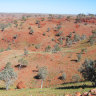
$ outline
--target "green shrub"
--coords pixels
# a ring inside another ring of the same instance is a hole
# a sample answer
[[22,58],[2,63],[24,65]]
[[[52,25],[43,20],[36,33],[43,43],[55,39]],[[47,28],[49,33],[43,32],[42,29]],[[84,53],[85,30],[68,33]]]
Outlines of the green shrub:
[[62,44],[63,46],[63,40],[62,39],[64,38],[60,37],[58,40],[61,46]]
[[27,20],[25,16],[22,16],[22,21],[26,21]]
[[34,46],[36,47],[34,48],[39,49],[40,48],[40,44],[38,44]]
[[67,37],[66,38],[66,42],[65,43],[67,47],[68,45],[68,47],[72,45],[72,41],[71,38]]
[[22,58],[18,60],[19,65],[19,69],[21,69],[24,65],[26,67],[28,65],[28,61],[23,58]]
[[75,34],[74,37],[73,42],[77,42],[80,41],[80,36],[77,34]]
[[64,32],[61,31],[59,32],[54,36],[59,36]]
[[82,56],[80,52],[77,56],[77,62],[80,62]]
[[63,73],[61,77],[62,80],[66,80],[66,73]]
[[45,49],[45,52],[50,52],[51,50],[51,48],[49,44]]
[[34,32],[34,30],[32,28],[29,32],[30,35],[31,33],[31,36]]
[[38,20],[37,19],[35,24],[39,24],[41,22]]
[[5,51],[11,50],[11,48],[9,44],[7,48]]
[[87,50],[88,49],[84,48],[82,49],[81,50],[81,54],[83,54],[87,52]]
[[79,82],[80,80],[80,76],[77,74],[76,74],[72,76],[72,81],[75,82]]
[[38,25],[38,28],[41,28],[40,22]]
[[51,31],[50,30],[50,28],[47,28],[47,32]]
[[25,47],[24,52],[25,57],[27,54],[28,56],[28,51]]
[[53,49],[52,52],[52,53],[56,53],[56,52],[60,51],[60,48],[58,44],[56,44]]
[[5,50],[2,48],[1,47],[0,52],[3,52]]

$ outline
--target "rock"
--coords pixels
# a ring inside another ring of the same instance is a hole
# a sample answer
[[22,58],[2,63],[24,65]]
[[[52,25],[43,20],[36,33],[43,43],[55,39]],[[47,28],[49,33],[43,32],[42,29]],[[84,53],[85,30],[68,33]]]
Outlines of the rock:
[[84,92],[82,96],[88,96],[88,92],[85,92],[85,94]]
[[96,95],[96,87],[95,89],[91,89],[89,92],[93,95]]
[[90,91],[88,94],[88,96],[92,96],[94,95],[91,95]]
[[81,96],[80,92],[76,92],[75,96]]
[[18,90],[19,89],[26,88],[25,84],[23,83],[25,82],[20,81],[17,85]]
[[81,96],[93,96],[90,92],[87,92],[83,93],[83,95]]

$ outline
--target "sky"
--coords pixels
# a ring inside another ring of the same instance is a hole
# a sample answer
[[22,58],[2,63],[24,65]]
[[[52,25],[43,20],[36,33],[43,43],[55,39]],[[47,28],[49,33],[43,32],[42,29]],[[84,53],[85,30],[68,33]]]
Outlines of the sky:
[[78,13],[90,14],[88,13],[96,14],[96,0],[0,0],[0,12],[9,13],[41,13],[56,14],[80,14]]

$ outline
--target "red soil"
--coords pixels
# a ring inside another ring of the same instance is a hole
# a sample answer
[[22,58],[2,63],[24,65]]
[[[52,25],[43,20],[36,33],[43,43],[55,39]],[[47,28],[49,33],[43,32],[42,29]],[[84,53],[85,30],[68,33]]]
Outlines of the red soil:
[[[72,76],[75,74],[79,74],[78,70],[81,65],[86,57],[96,59],[95,56],[96,50],[96,46],[92,47],[88,47],[88,51],[85,55],[84,53],[82,58],[83,58],[80,63],[73,61],[77,59],[77,55],[76,53],[80,52],[80,50],[78,46],[82,46],[82,44],[80,43],[72,44],[74,45],[70,48],[65,48],[60,52],[52,54],[53,53],[46,53],[41,51],[45,51],[45,46],[46,48],[49,44],[52,48],[58,41],[58,39],[59,37],[54,36],[59,32],[54,31],[54,27],[56,27],[56,25],[62,23],[62,27],[59,31],[63,31],[62,36],[67,36],[69,33],[74,31],[80,35],[85,34],[87,37],[91,35],[91,31],[95,29],[96,29],[96,26],[91,19],[90,23],[89,21],[85,21],[89,24],[85,25],[82,23],[76,24],[74,19],[69,21],[67,21],[65,17],[64,17],[60,19],[53,19],[52,21],[48,21],[47,17],[46,16],[44,21],[40,21],[41,27],[40,29],[36,23],[35,25],[36,20],[41,20],[41,18],[29,17],[26,21],[22,21],[24,22],[20,29],[19,30],[20,26],[17,27],[17,29],[13,23],[12,26],[5,29],[4,32],[0,31],[0,48],[2,48],[6,49],[10,43],[12,50],[8,51],[3,51],[5,52],[0,53],[0,60],[1,64],[0,65],[1,69],[4,68],[5,64],[9,61],[12,62],[12,65],[15,70],[18,74],[18,78],[16,82],[16,84],[21,81],[25,83],[27,87],[40,87],[41,80],[38,80],[34,79],[34,76],[36,76],[37,72],[36,66],[38,65],[39,67],[46,66],[48,70],[48,76],[46,80],[46,82],[44,82],[44,86],[47,87],[49,86],[63,83],[64,81],[58,79],[61,75],[63,71],[66,73],[67,77],[66,82],[68,82],[72,81]],[[29,52],[29,55],[25,57],[28,61],[28,65],[27,67],[20,70],[14,66],[18,64],[18,59],[23,56],[25,46]],[[34,31],[33,35],[30,35],[29,32],[31,30],[27,29],[31,26]],[[11,22],[17,18],[8,17],[12,19],[9,19],[6,21]],[[35,48],[36,45],[39,45],[40,43],[40,48],[38,49]],[[13,39],[14,34],[15,35],[17,35],[17,39]],[[18,21],[18,25],[22,22],[19,18]],[[46,32],[47,28],[50,28],[50,32]],[[1,18],[0,21],[5,20],[5,18]],[[55,38],[55,42],[51,40]],[[61,45],[59,45],[64,47],[65,44]],[[42,34],[45,33],[45,36]],[[14,44],[13,42],[14,40]]]

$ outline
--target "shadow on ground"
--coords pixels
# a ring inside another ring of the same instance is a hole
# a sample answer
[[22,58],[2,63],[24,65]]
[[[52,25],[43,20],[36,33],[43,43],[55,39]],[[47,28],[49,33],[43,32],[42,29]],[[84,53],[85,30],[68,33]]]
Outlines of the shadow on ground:
[[[59,87],[55,89],[76,89],[83,88],[81,89],[90,88],[96,88],[96,86],[83,84],[84,85],[80,85],[74,86],[76,85],[71,85],[67,86],[69,85],[66,86],[66,83],[64,87]],[[68,83],[71,84],[72,84],[72,83]],[[73,84],[74,84],[75,83],[73,83]]]
[[1,86],[0,90],[6,90],[6,88],[2,87]]

